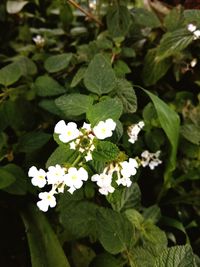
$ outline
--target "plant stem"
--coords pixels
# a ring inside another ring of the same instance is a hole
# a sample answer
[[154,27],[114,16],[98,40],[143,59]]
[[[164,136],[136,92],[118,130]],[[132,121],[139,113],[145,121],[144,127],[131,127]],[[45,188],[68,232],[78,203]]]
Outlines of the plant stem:
[[81,155],[78,155],[78,156],[74,161],[72,165],[73,168],[76,164],[78,164],[81,158]]
[[93,20],[100,26],[101,26],[103,25],[101,21],[100,21],[92,14],[84,9],[77,3],[73,0],[67,0],[69,3],[78,9],[88,17]]

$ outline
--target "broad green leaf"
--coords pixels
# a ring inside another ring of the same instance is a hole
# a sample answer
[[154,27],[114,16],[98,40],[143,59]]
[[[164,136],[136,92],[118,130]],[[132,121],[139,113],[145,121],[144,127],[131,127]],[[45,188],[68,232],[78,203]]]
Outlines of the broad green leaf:
[[155,205],[153,205],[149,207],[144,209],[143,214],[144,219],[147,220],[147,219],[152,221],[153,223],[157,223],[161,217],[161,211],[159,207],[159,205],[158,207],[155,203]]
[[36,65],[32,60],[25,56],[19,56],[15,62],[18,65],[21,70],[22,75],[26,77],[26,76],[31,75],[35,75],[37,72],[37,67]]
[[128,187],[117,189],[111,194],[107,197],[107,199],[110,203],[112,207],[115,211],[122,212],[128,209],[136,209],[140,207],[141,205],[141,194],[140,189],[137,183],[133,183],[130,187]]
[[30,206],[21,214],[25,227],[30,251],[32,267],[53,267],[57,266],[62,267],[70,267],[70,266],[63,250],[58,240],[56,235],[50,225],[44,214],[38,210],[35,206]]
[[137,109],[137,98],[135,92],[131,83],[124,79],[119,79],[117,80],[116,93],[117,97],[120,99],[123,105],[123,112],[126,113],[134,113]]
[[57,147],[48,159],[46,163],[46,168],[48,168],[50,166],[56,166],[54,165],[59,164],[61,165],[65,163],[73,163],[76,158],[77,158],[78,154],[79,153],[74,150],[69,149],[69,147],[64,145]]
[[21,136],[17,145],[16,150],[19,152],[31,153],[32,152],[39,149],[45,145],[51,138],[51,135],[43,132],[30,132]]
[[144,60],[144,67],[142,73],[143,80],[145,85],[148,86],[156,84],[157,81],[159,80],[166,74],[172,63],[170,59],[166,59],[159,61],[155,60],[156,55],[157,51],[157,47],[156,49],[152,49],[148,50]]
[[177,148],[179,139],[180,119],[177,113],[171,109],[168,105],[155,95],[146,90],[144,90],[148,95],[151,99],[154,105],[157,112],[158,118],[163,129],[170,143],[171,147],[171,149],[167,166],[165,172],[164,176],[166,187],[170,187],[171,185],[171,175],[174,170],[176,167],[176,160]]
[[115,64],[114,65],[114,69],[116,76],[120,78],[124,78],[126,74],[131,73],[131,69],[129,67],[125,62],[121,60],[117,60]]
[[157,258],[153,267],[197,267],[192,249],[189,245],[184,245],[186,246],[177,246],[165,249],[159,257]]
[[183,13],[185,20],[189,23],[193,23],[198,26],[200,26],[200,10],[196,9],[185,9]]
[[106,19],[107,23],[108,30],[112,37],[114,38],[124,36],[126,35],[129,29],[129,27],[131,23],[131,19],[130,12],[126,6],[122,5],[113,5],[108,11]]
[[98,143],[94,150],[92,155],[94,160],[99,161],[105,162],[112,161],[116,160],[117,156],[118,156],[120,151],[118,147],[114,144],[108,141],[102,141]]
[[64,54],[55,55],[51,56],[45,60],[44,65],[45,69],[50,73],[54,73],[60,71],[61,71],[67,68],[72,58],[73,53],[62,53]]
[[164,24],[167,30],[169,31],[173,31],[179,29],[184,26],[184,22],[183,11],[181,8],[177,7],[174,8],[168,13],[164,19]]
[[14,183],[16,179],[14,175],[10,172],[1,167],[0,170],[0,189],[3,189],[9,186]]
[[21,69],[20,69],[19,65],[15,63],[12,63],[0,69],[0,84],[1,84],[7,87],[8,86],[12,85],[13,83],[17,82],[22,75]]
[[116,77],[114,72],[109,62],[103,55],[99,54],[96,54],[90,63],[85,73],[84,79],[84,83],[87,89],[92,92],[97,94],[100,95],[108,93],[113,90],[116,84]]
[[73,87],[77,86],[81,81],[83,79],[87,68],[85,67],[81,67],[81,69],[80,67],[74,76],[70,86]]
[[156,28],[161,26],[160,20],[158,18],[155,13],[146,9],[142,8],[134,8],[131,13],[133,18],[135,22],[136,23],[140,25],[152,28]]
[[89,267],[121,267],[121,265],[119,261],[113,256],[107,253],[103,253],[98,255],[97,255],[92,262]]
[[90,110],[94,101],[93,98],[87,95],[75,93],[76,94],[69,94],[61,96],[55,100],[56,105],[68,119],[74,116],[78,116],[83,114]]
[[[86,237],[91,235],[92,236],[96,236],[96,230],[97,232],[96,223],[96,212],[98,208],[99,207],[95,204],[91,202],[79,199],[79,194],[76,200],[76,195],[74,196],[75,193],[71,194],[67,192],[65,192],[65,193],[60,200],[59,207],[58,205],[59,216],[60,222],[64,228],[64,229],[67,234],[66,240],[76,239]],[[79,193],[81,192],[76,192]]]
[[59,5],[60,6],[59,11],[60,11],[59,16],[60,14],[60,20],[62,23],[63,29],[67,32],[69,30],[69,26],[70,27],[73,20],[73,12],[71,7],[69,3],[65,2],[64,2]]
[[192,33],[186,29],[179,29],[172,32],[168,32],[165,34],[164,34],[162,38],[159,46],[158,46],[155,60],[158,61],[160,61],[164,59],[173,55],[175,55],[183,50],[191,44],[194,39]]
[[94,126],[100,121],[104,121],[109,118],[113,119],[115,121],[119,119],[122,113],[123,107],[122,103],[117,99],[114,99],[108,98],[94,105],[88,110],[86,114],[88,119],[92,125],[93,126]]
[[27,191],[27,184],[28,180],[27,176],[24,172],[23,169],[18,166],[14,164],[7,164],[3,169],[7,171],[15,177],[16,181],[9,186],[5,188],[4,187],[4,192],[5,191],[11,194],[20,195],[25,195]]
[[54,99],[45,99],[41,101],[40,101],[38,105],[45,110],[47,110],[47,111],[60,117],[60,118],[64,118],[65,117],[64,115],[58,107],[56,106],[55,101]]
[[29,1],[7,1],[6,4],[6,9],[9,14],[15,14],[21,11],[23,8],[28,2]]
[[65,88],[62,86],[55,80],[51,77],[46,75],[42,76],[39,76],[36,80],[34,85],[35,85],[37,95],[44,97],[49,96],[54,96],[62,94],[66,92]]
[[100,242],[106,251],[112,254],[117,254],[121,252],[126,251],[127,249],[131,244],[133,240],[134,236],[134,230],[131,224],[125,216],[121,214],[110,209],[100,208],[97,213],[98,237],[100,241]]
[[198,126],[194,124],[186,124],[182,126],[181,127],[181,133],[183,137],[192,143],[198,145],[200,145],[200,126]]
[[74,267],[88,267],[91,262],[95,257],[95,253],[91,248],[80,243],[74,243],[72,247],[72,253],[71,251],[72,258],[74,265]]

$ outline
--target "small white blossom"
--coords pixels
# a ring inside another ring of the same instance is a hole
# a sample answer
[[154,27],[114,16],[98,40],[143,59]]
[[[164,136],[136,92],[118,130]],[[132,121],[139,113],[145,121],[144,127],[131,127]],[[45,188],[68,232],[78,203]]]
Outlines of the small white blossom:
[[134,144],[138,139],[138,135],[141,130],[144,126],[144,122],[142,121],[138,122],[140,123],[134,124],[128,127],[128,132],[127,130],[128,136],[131,137],[127,140],[131,143]]
[[108,137],[111,137],[116,127],[116,123],[111,119],[107,119],[104,123],[104,121],[100,121],[93,129],[93,131],[95,135],[98,139],[102,140]]
[[150,153],[150,152],[146,150],[147,151],[145,151],[140,155],[142,156],[141,165],[144,167],[149,166],[151,170],[152,170],[160,164],[163,162],[159,159],[160,153],[160,151],[158,151],[155,153]]
[[194,40],[199,39],[200,37],[200,30],[197,30],[193,32],[194,36]]
[[118,178],[116,181],[116,182],[118,185],[122,184],[123,186],[130,187],[132,183],[132,182],[129,177],[120,177],[122,178]]
[[129,177],[136,174],[137,170],[136,168],[138,168],[138,164],[136,160],[131,158],[130,157],[129,161],[125,161],[120,163],[121,167],[122,167],[121,172],[122,176],[125,177]]
[[76,148],[76,143],[73,141],[71,142],[70,142],[69,146],[70,144],[70,149],[73,150],[77,149]]
[[66,125],[64,121],[65,120],[60,120],[55,126],[54,132],[58,134],[59,134],[59,138],[63,143],[67,143],[72,140],[76,139],[80,134],[79,130],[77,128],[77,124],[73,122],[70,122]]
[[113,193],[115,189],[116,188],[112,187],[111,182],[112,184],[112,175],[108,174],[105,173],[105,169],[104,172],[100,174],[96,174],[91,177],[91,179],[94,183],[95,181],[99,187],[99,192],[104,195],[108,195],[108,193]]
[[66,169],[61,167],[61,166],[57,164],[56,166],[50,166],[48,169],[47,176],[47,180],[48,184],[58,184],[63,182],[63,180],[65,173]]
[[90,151],[89,151],[85,157],[85,159],[87,162],[92,160],[92,155]]
[[193,69],[196,65],[197,63],[198,62],[196,58],[193,58],[191,62],[190,61],[190,65]]
[[46,212],[50,206],[52,208],[56,206],[56,199],[51,191],[49,192],[43,192],[39,193],[39,197],[41,200],[37,202],[37,204],[38,208],[44,212]]
[[68,173],[65,175],[64,180],[66,185],[70,187],[68,190],[71,194],[72,193],[77,189],[81,188],[83,184],[83,181],[86,181],[88,178],[88,174],[86,170],[82,167],[78,169],[74,167],[70,167],[68,170]]
[[188,31],[193,32],[197,29],[196,25],[192,24],[188,24],[187,27]]
[[45,43],[45,39],[40,35],[35,36],[37,37],[33,37],[33,40],[37,46],[43,47]]
[[34,186],[38,186],[40,188],[44,187],[46,184],[46,173],[43,169],[39,169],[39,170],[34,166],[33,166],[29,169],[28,174],[29,175],[27,176],[32,177],[31,181]]
[[84,121],[82,128],[83,129],[89,131],[91,131],[91,124],[85,123]]

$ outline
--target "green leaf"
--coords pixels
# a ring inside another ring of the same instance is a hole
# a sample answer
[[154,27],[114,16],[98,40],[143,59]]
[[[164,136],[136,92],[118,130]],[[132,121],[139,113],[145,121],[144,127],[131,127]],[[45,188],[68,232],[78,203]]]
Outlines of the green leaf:
[[37,95],[44,97],[49,96],[54,96],[62,94],[66,92],[65,88],[62,86],[55,80],[49,76],[45,75],[44,76],[40,76],[36,79],[35,84],[36,91]]
[[100,95],[108,93],[113,90],[116,84],[116,77],[111,65],[108,61],[103,55],[99,54],[96,54],[90,63],[85,73],[84,79],[84,83],[87,89],[92,92],[97,94]]
[[191,23],[193,23],[199,27],[200,25],[200,10],[196,9],[185,9],[183,14],[186,21],[186,22]]
[[51,139],[51,135],[43,132],[29,132],[20,137],[19,141],[16,148],[17,151],[20,152],[30,153],[41,148],[42,147]]
[[30,251],[32,267],[53,267],[57,266],[62,267],[70,267],[69,263],[59,242],[56,235],[50,225],[44,214],[39,211],[35,206],[29,206],[29,208],[22,213],[22,217],[26,230],[27,237]]
[[9,14],[14,14],[19,13],[28,2],[29,1],[7,1],[6,4],[6,9]]
[[111,255],[107,253],[102,253],[104,254],[100,254],[96,256],[92,262],[89,267],[121,267],[121,265],[117,259]]
[[40,101],[38,105],[45,110],[46,110],[51,113],[56,115],[62,118],[64,118],[64,115],[58,107],[56,106],[55,101],[54,99],[45,99],[41,101]]
[[81,81],[83,79],[87,68],[85,67],[81,67],[81,69],[80,67],[74,76],[70,86],[73,87],[77,86]]
[[153,205],[149,207],[144,209],[143,214],[144,219],[146,220],[150,220],[154,223],[156,223],[160,220],[161,216],[161,211],[159,207],[159,205],[158,207],[155,203],[155,205]]
[[131,18],[130,13],[127,7],[123,5],[113,5],[108,11],[106,19],[107,23],[108,30],[112,37],[114,38],[124,36],[127,34],[131,22]]
[[6,66],[1,69],[0,70],[0,84],[1,84],[7,87],[8,86],[12,85],[14,83],[19,80],[19,79],[22,75],[21,69],[20,69],[19,65],[15,63],[12,63]]
[[114,161],[117,157],[118,156],[120,151],[116,145],[108,141],[100,141],[95,148],[92,155],[93,155],[93,159],[97,161],[107,162],[110,161]]
[[154,266],[155,267],[197,267],[197,264],[196,266],[194,255],[190,246],[188,245],[184,245],[186,246],[177,246],[165,249],[162,253],[156,260]]
[[123,105],[123,112],[126,113],[132,113],[136,112],[137,108],[137,98],[135,92],[131,83],[124,79],[118,79],[116,89],[116,94],[117,96],[121,101]]
[[133,184],[129,187],[128,187],[117,189],[113,192],[115,193],[110,194],[107,198],[110,203],[112,207],[115,211],[122,212],[128,209],[132,209],[134,208],[136,209],[140,207],[141,205],[141,192],[137,183],[131,183]]
[[178,7],[173,8],[169,13],[168,13],[164,19],[164,24],[167,30],[169,31],[173,31],[179,29],[184,26],[184,19],[182,9]]
[[46,168],[48,168],[50,166],[56,166],[54,165],[59,164],[61,165],[65,163],[73,163],[73,161],[77,158],[78,154],[78,152],[74,150],[69,149],[69,147],[64,145],[57,147],[48,159],[46,163]]
[[186,124],[182,126],[181,127],[181,133],[184,138],[194,144],[199,145],[200,145],[200,126],[198,126],[194,124]]
[[74,265],[74,267],[88,267],[90,263],[93,259],[95,257],[95,253],[91,248],[80,243],[75,243],[72,247],[72,253],[71,251],[72,258]]
[[114,69],[116,76],[120,78],[124,78],[126,74],[131,73],[131,69],[129,67],[125,62],[121,60],[117,60],[115,64],[114,65]]
[[58,209],[59,210],[59,214],[60,222],[64,228],[68,235],[67,240],[79,239],[80,238],[86,237],[92,235],[92,236],[96,236],[96,230],[97,232],[96,223],[96,212],[98,208],[99,207],[95,204],[91,202],[82,200],[79,201],[79,197],[76,201],[74,194],[73,195],[69,194],[71,193],[65,192],[60,201]]
[[26,76],[31,75],[35,75],[37,72],[37,67],[35,63],[30,59],[28,57],[22,56],[18,56],[20,57],[17,57],[16,63],[19,67],[21,70],[22,75],[26,77]]
[[45,69],[49,72],[52,73],[56,72],[61,71],[67,68],[72,58],[73,54],[71,53],[62,53],[64,54],[55,55],[51,56],[45,60],[44,65]]
[[14,183],[16,179],[14,175],[7,170],[6,170],[2,168],[0,168],[0,189],[6,188],[7,187]]
[[4,187],[4,192],[5,191],[11,194],[20,195],[25,195],[27,191],[27,183],[28,179],[26,174],[24,173],[23,169],[18,166],[14,164],[7,164],[3,169],[9,172],[16,179],[14,183],[13,183],[9,186],[5,188]]
[[97,213],[97,217],[98,233],[100,242],[106,251],[107,251],[112,254],[117,254],[121,252],[126,251],[127,249],[131,244],[133,240],[134,236],[134,232],[133,228],[131,224],[126,218],[126,217],[121,214],[110,209],[100,208]]
[[152,28],[156,28],[161,26],[161,24],[158,18],[155,13],[146,9],[142,8],[135,8],[131,13],[133,18],[135,22],[136,23],[140,25]]
[[164,176],[165,182],[167,188],[171,186],[171,175],[174,170],[176,167],[176,159],[177,149],[179,138],[180,119],[177,113],[173,110],[164,102],[155,95],[146,90],[144,90],[148,95],[151,99],[154,105],[157,112],[158,118],[163,129],[171,145],[171,149],[167,166],[165,172]]
[[78,94],[69,94],[61,96],[55,100],[56,105],[63,113],[67,118],[70,118],[74,116],[78,116],[83,114],[87,112],[92,106],[94,100],[93,99],[93,98],[87,95],[76,93]]
[[145,85],[148,86],[156,84],[157,81],[159,80],[166,74],[172,63],[170,59],[166,59],[159,61],[155,60],[156,55],[157,51],[157,47],[156,49],[149,49],[147,53],[144,60],[144,65],[142,73],[143,80]]
[[156,59],[154,60],[158,61],[162,60],[173,55],[175,55],[183,50],[192,43],[193,39],[194,41],[193,34],[186,29],[179,29],[177,30],[172,32],[168,32],[165,34],[163,36],[157,50]]
[[92,125],[93,126],[94,126],[100,121],[105,121],[105,120],[110,118],[114,120],[115,121],[119,119],[122,113],[123,107],[121,101],[120,103],[118,99],[114,99],[108,98],[96,104],[91,107],[87,112],[87,114],[86,114],[88,119]]

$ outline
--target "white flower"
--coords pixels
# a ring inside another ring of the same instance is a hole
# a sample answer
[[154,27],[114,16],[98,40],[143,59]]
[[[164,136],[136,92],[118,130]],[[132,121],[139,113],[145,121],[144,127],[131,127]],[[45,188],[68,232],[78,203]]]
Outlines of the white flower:
[[79,170],[74,167],[70,167],[68,170],[68,173],[65,175],[64,180],[66,185],[70,187],[68,191],[71,193],[75,192],[73,191],[80,188],[81,188],[83,184],[83,181],[86,181],[88,178],[88,174],[87,172],[83,167],[79,168]]
[[48,210],[49,206],[52,208],[56,206],[56,199],[51,191],[49,192],[43,192],[39,193],[39,197],[41,200],[37,202],[37,204],[38,208],[44,212],[46,212]]
[[82,128],[83,129],[89,131],[91,131],[91,124],[85,123],[84,121]]
[[137,141],[138,137],[138,135],[141,130],[144,126],[144,122],[142,121],[138,122],[140,123],[134,124],[128,127],[128,132],[127,130],[128,135],[130,138],[129,137],[128,141],[133,144]]
[[65,173],[66,169],[61,167],[61,166],[57,164],[56,166],[51,166],[48,168],[47,177],[48,184],[58,184],[63,182],[63,180]]
[[93,129],[93,131],[96,137],[101,140],[112,136],[112,132],[114,131],[116,127],[116,123],[111,119],[107,119],[104,123],[104,121],[100,121]]
[[193,69],[196,65],[197,63],[198,62],[196,58],[193,58],[191,62],[190,61],[190,65]]
[[157,166],[163,162],[158,158],[160,155],[160,151],[158,151],[155,153],[150,153],[150,152],[146,150],[147,151],[145,151],[140,155],[142,156],[141,165],[144,167],[149,166],[152,171],[156,166]]
[[127,177],[127,178],[131,176],[136,174],[137,170],[135,169],[138,168],[138,164],[136,160],[131,158],[130,157],[129,161],[125,161],[120,163],[121,167],[122,167],[121,172],[121,173],[123,177]]
[[132,183],[132,182],[129,177],[120,177],[122,178],[118,178],[116,181],[116,182],[118,185],[122,184],[124,186],[130,187]]
[[198,39],[199,37],[200,39],[200,30],[197,30],[193,32],[194,36],[194,40]]
[[76,148],[76,143],[73,141],[71,142],[70,142],[69,146],[70,144],[70,149],[73,150],[77,149]]
[[34,177],[31,180],[31,181],[34,186],[38,186],[40,188],[44,187],[46,184],[46,173],[43,169],[39,169],[39,170],[34,166],[33,166],[29,169],[28,174],[29,177]]
[[92,155],[90,151],[89,151],[85,157],[86,162],[87,161],[91,161],[92,159]]
[[187,27],[188,31],[193,32],[198,28],[193,24],[188,24]]
[[41,35],[37,35],[37,36],[33,38],[33,42],[34,41],[36,45],[40,46],[44,46],[45,40]]
[[96,174],[91,177],[91,179],[94,183],[95,181],[99,187],[99,192],[104,195],[107,195],[109,193],[113,193],[115,189],[116,188],[112,187],[111,182],[112,184],[112,175],[104,173],[100,173],[102,174]]
[[59,138],[63,143],[67,143],[72,140],[76,139],[80,134],[79,130],[77,128],[77,124],[73,122],[70,122],[66,125],[64,121],[65,120],[60,120],[55,126],[54,132],[58,134],[59,134]]

